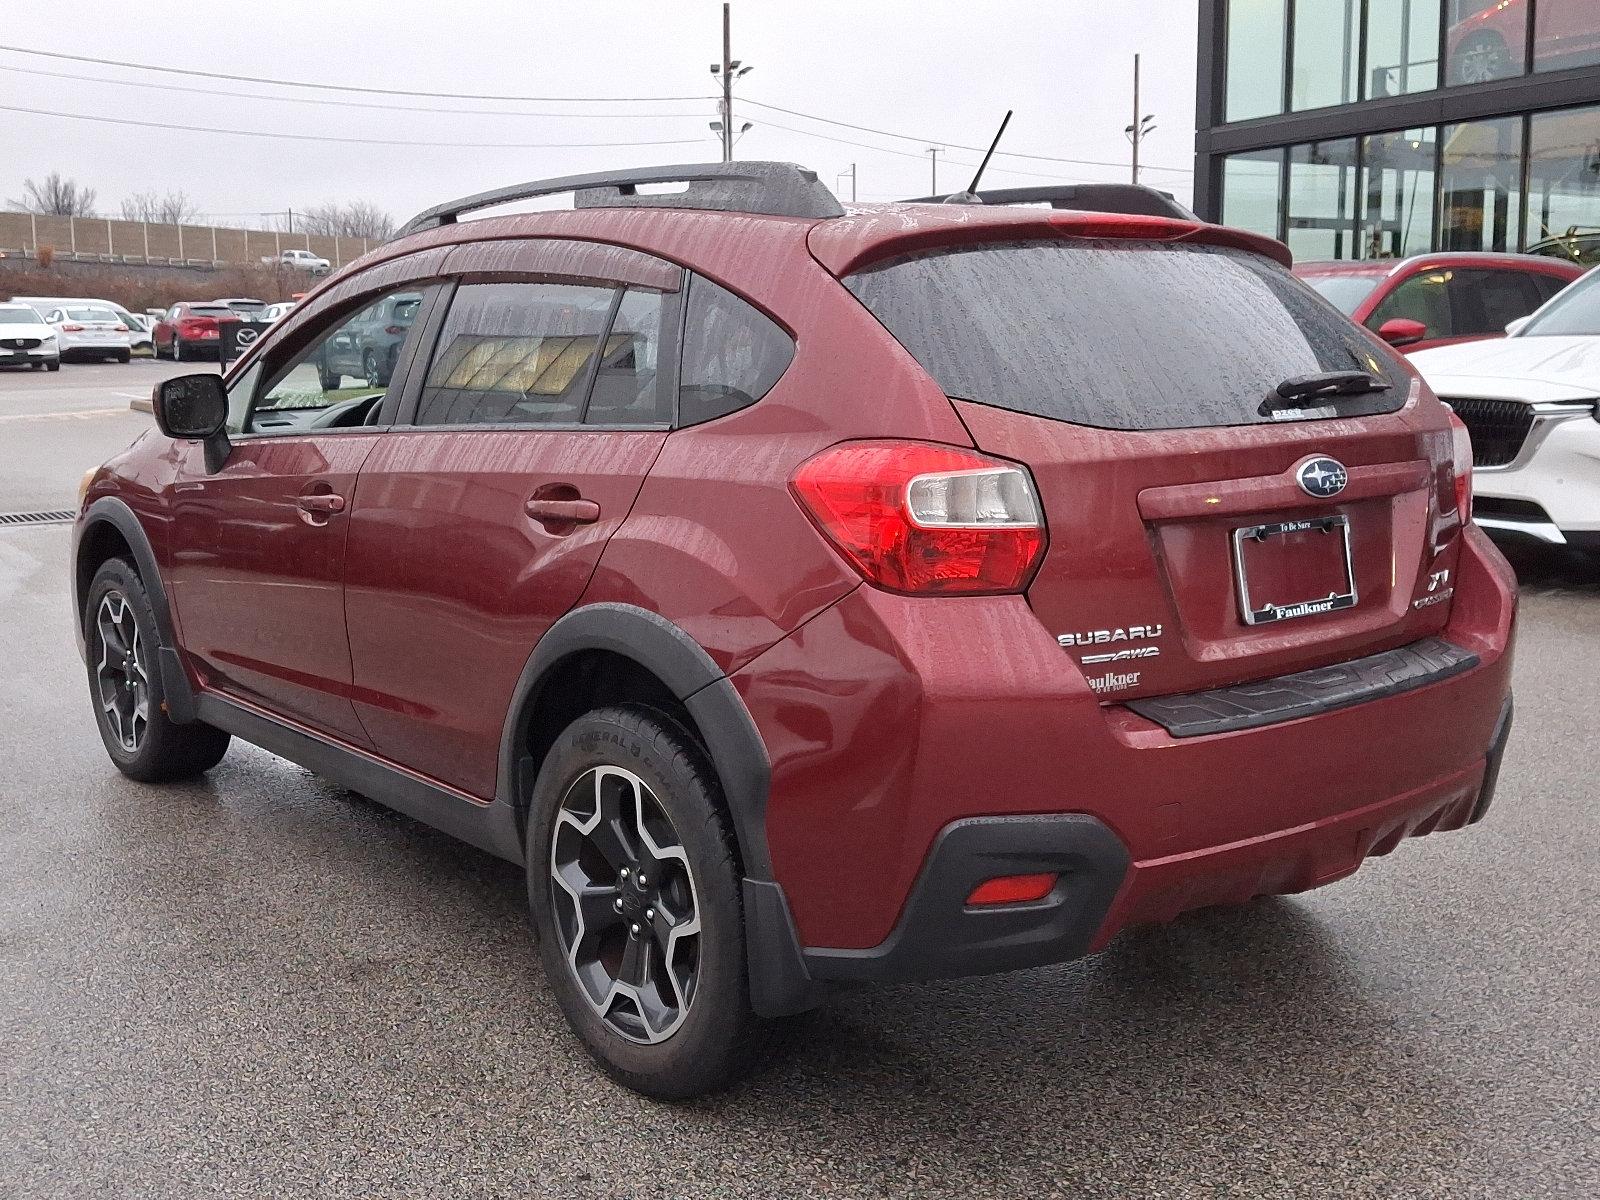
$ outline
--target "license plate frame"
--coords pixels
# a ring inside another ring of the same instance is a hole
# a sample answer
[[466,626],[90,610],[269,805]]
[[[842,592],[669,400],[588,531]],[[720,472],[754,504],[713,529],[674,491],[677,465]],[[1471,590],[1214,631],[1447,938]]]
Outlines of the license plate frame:
[[[1234,528],[1231,536],[1234,577],[1241,618],[1250,627],[1351,609],[1359,602],[1354,571],[1349,517],[1342,513],[1319,517]],[[1246,541],[1262,542],[1270,538],[1308,532],[1328,532],[1338,530],[1342,540],[1344,587],[1326,595],[1280,602],[1269,600],[1256,601],[1252,598],[1244,550]]]

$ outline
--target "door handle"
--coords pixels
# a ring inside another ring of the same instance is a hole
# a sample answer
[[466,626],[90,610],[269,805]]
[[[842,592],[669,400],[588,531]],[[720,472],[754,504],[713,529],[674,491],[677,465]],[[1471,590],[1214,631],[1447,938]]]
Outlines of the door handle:
[[329,515],[341,512],[345,509],[345,498],[339,494],[320,493],[299,496],[296,500],[297,506],[308,514],[321,515]]
[[600,506],[594,501],[582,499],[550,499],[535,497],[525,501],[524,511],[531,518],[541,523],[558,524],[589,524],[599,520]]

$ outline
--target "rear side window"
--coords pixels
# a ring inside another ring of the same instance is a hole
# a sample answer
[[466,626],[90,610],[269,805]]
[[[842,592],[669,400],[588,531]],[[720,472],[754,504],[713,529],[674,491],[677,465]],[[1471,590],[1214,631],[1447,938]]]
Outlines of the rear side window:
[[849,288],[952,397],[1094,427],[1135,430],[1271,423],[1260,404],[1287,378],[1331,371],[1367,370],[1392,387],[1340,403],[1340,416],[1396,410],[1406,402],[1408,379],[1394,358],[1279,265],[1256,255],[1224,248],[1139,242],[1075,240],[994,244],[892,260],[845,279]]
[[785,331],[751,305],[707,279],[693,275],[689,289],[681,365],[678,426],[695,425],[752,405],[771,389],[792,361],[795,344]]
[[560,284],[466,284],[457,289],[422,390],[415,421],[416,425],[503,424],[577,424],[581,419],[595,353],[605,332],[617,289],[600,286]]

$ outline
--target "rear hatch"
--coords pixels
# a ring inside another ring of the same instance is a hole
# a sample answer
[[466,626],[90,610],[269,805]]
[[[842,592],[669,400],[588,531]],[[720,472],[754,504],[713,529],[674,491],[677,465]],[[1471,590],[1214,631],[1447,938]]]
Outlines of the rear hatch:
[[[961,245],[889,260],[848,275],[844,282],[949,394],[979,449],[1029,466],[1045,509],[1050,547],[1026,595],[1036,614],[1106,700],[1190,692],[1341,662],[1420,640],[1445,626],[1458,539],[1448,414],[1400,359],[1263,256],[1224,246],[1118,239],[1063,238]],[[1285,379],[1352,370],[1370,375],[1380,390],[1264,406]]]

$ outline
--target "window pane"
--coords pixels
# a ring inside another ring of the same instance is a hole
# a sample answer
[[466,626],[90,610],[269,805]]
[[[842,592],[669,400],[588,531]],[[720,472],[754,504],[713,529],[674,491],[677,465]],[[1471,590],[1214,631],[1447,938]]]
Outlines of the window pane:
[[1452,84],[1478,84],[1522,74],[1525,70],[1528,5],[1525,0],[1454,0],[1451,13],[1453,20],[1446,37],[1448,82]]
[[1381,302],[1365,322],[1370,329],[1377,331],[1389,320],[1400,318],[1417,321],[1426,326],[1425,337],[1429,339],[1452,337],[1456,331],[1448,288],[1453,278],[1452,271],[1440,270],[1414,276],[1404,281]]
[[1395,96],[1430,90],[1439,85],[1440,0],[1368,0],[1367,97]]
[[600,286],[514,283],[464,285],[457,290],[422,391],[415,423],[422,425],[493,423],[530,424],[566,424],[579,422],[590,376],[589,366],[604,329],[616,290]]
[[1600,273],[1592,272],[1571,285],[1537,318],[1524,329],[1522,336],[1600,336]]
[[1533,118],[1530,164],[1529,228],[1528,241],[1537,245],[1540,253],[1551,253],[1588,264],[1594,261],[1593,251],[1600,229],[1600,108],[1585,108],[1538,115]]
[[670,395],[662,393],[665,382],[659,371],[663,300],[659,293],[631,288],[624,296],[607,337],[606,351],[596,371],[595,382],[583,420],[590,425],[630,425],[666,423],[671,421]]
[[1359,0],[1318,0],[1315,4],[1300,4],[1296,6],[1291,107],[1297,111],[1346,103],[1356,99],[1360,7]]
[[793,358],[794,345],[788,334],[763,314],[738,297],[699,275],[693,277],[690,286],[682,361],[678,425],[692,425],[731,413],[756,402],[777,382]]
[[1535,13],[1534,67],[1535,71],[1558,69],[1600,62],[1600,6],[1593,0],[1539,0]]
[[1321,260],[1353,258],[1357,253],[1355,193],[1355,140],[1350,139],[1289,147],[1289,169],[1288,242],[1297,260]]
[[1444,127],[1441,132],[1443,147],[1442,159],[1440,248],[1450,250],[1516,251],[1521,244],[1521,153],[1522,121],[1516,117]]
[[1434,220],[1435,130],[1421,129],[1371,136],[1365,139],[1361,190],[1362,206],[1362,237],[1358,255],[1363,258],[1397,258],[1428,251],[1432,246]]
[[1459,270],[1452,285],[1455,295],[1454,305],[1457,334],[1500,334],[1509,322],[1528,315],[1541,304],[1541,296],[1531,276],[1519,271],[1499,270]]
[[[1174,243],[1072,238],[969,246],[894,260],[846,278],[845,283],[950,396],[1033,415],[1101,428],[1150,429],[1269,423],[1275,418],[1261,411],[1261,401],[1288,377],[1334,370],[1365,369],[1397,383],[1404,375],[1390,355],[1371,346],[1359,331],[1274,262],[1253,253]],[[1404,385],[1353,400],[1362,412],[1392,411],[1406,401]]]
[[1234,155],[1224,160],[1222,210],[1224,224],[1259,232],[1275,238],[1279,236],[1279,220],[1282,203],[1281,165],[1283,160],[1283,150],[1267,150]]
[[276,368],[266,388],[246,417],[243,404],[230,403],[230,429],[237,419],[245,433],[285,433],[316,429],[360,427],[383,397],[403,349],[411,335],[422,297],[417,290],[390,294],[331,328],[282,368]]
[[1285,0],[1230,0],[1228,5],[1225,120],[1235,121],[1280,113],[1283,109],[1285,42]]

